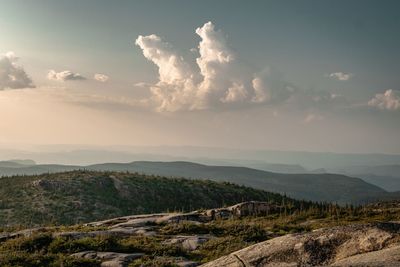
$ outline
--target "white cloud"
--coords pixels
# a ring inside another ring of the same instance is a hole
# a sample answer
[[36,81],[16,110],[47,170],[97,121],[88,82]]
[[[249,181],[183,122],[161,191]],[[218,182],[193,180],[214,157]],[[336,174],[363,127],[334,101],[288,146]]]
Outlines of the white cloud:
[[31,88],[35,87],[30,77],[28,76],[23,67],[17,64],[18,58],[13,52],[9,52],[4,55],[0,56],[0,90],[9,89],[14,89]]
[[98,74],[94,74],[94,79],[100,82],[107,82],[109,80],[109,76],[105,75],[106,74],[102,74],[96,73]]
[[255,91],[255,95],[252,100],[257,103],[264,102],[270,100],[271,97],[269,93],[266,89],[267,88],[265,84],[264,85],[264,80],[258,77],[257,77],[252,80],[252,85]]
[[220,99],[223,103],[237,102],[244,101],[247,97],[247,92],[243,84],[234,83],[227,91],[225,96]]
[[67,70],[59,72],[57,72],[54,70],[50,70],[48,73],[47,78],[50,80],[59,81],[63,81],[82,80],[86,80],[86,78],[80,74],[79,73],[75,73],[71,71]]
[[268,68],[262,72],[255,74],[251,82],[254,90],[254,94],[251,99],[251,102],[256,103],[281,103],[287,100],[297,92],[298,90],[287,82],[284,79],[283,75],[275,70]]
[[[198,67],[203,78],[202,82],[198,85],[197,97],[200,101],[197,103],[198,109],[207,108],[211,104],[218,104],[214,102],[227,100],[232,103],[238,100],[243,101],[244,82],[241,80],[234,81],[236,77],[232,76],[234,64],[235,56],[229,48],[221,31],[216,31],[214,26],[211,22],[207,22],[203,26],[196,29],[196,33],[200,36],[201,40],[199,44],[199,50],[200,56],[196,60]],[[237,95],[241,90],[240,97]]]
[[331,78],[341,81],[347,81],[351,79],[354,75],[355,74],[350,73],[338,72],[334,72],[336,73],[332,73],[328,75]]
[[[194,88],[193,74],[189,66],[182,57],[177,54],[172,48],[170,44],[161,40],[161,38],[155,35],[143,36],[140,35],[136,40],[136,44],[142,49],[144,56],[158,66],[159,74],[159,81],[155,84],[149,86],[154,99],[158,104],[158,110],[175,111],[180,109],[189,108],[193,98]],[[141,85],[145,85],[143,82]]]
[[376,94],[374,98],[371,99],[368,103],[369,106],[379,108],[377,109],[386,110],[396,110],[400,109],[400,91],[389,89],[390,90],[386,90],[383,94]]
[[324,117],[318,114],[314,113],[310,113],[304,118],[303,122],[308,124],[309,123],[320,121],[321,121],[325,118]]
[[[248,105],[269,102],[276,99],[282,99],[289,92],[283,81],[276,79],[272,79],[271,75],[247,73],[244,67],[240,65],[234,52],[230,49],[222,32],[217,30],[211,22],[207,22],[201,27],[197,28],[195,32],[201,39],[198,48],[199,56],[196,60],[197,66],[200,72],[196,71],[169,44],[156,35],[138,36],[136,43],[142,50],[145,57],[157,65],[159,74],[159,81],[155,84],[148,86],[159,111],[196,110],[227,107],[233,105]],[[279,90],[283,90],[284,94]]]
[[176,53],[172,48],[169,43],[161,41],[161,38],[153,34],[148,36],[138,36],[135,44],[142,48],[144,56],[158,66],[159,70],[159,74],[160,82],[170,84],[190,78],[190,73],[187,65],[184,61],[182,57],[176,54]]

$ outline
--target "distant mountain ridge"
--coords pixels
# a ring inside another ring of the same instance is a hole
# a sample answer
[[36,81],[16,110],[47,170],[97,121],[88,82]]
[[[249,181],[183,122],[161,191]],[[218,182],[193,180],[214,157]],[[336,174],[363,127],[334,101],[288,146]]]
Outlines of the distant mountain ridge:
[[393,164],[391,165],[381,165],[363,166],[365,165],[348,166],[329,170],[332,172],[338,173],[350,176],[358,177],[369,183],[376,185],[390,192],[400,191],[400,164]]
[[340,168],[334,169],[334,171],[347,174],[367,174],[379,176],[383,176],[400,177],[400,163],[399,165],[395,164],[390,164],[392,165],[385,165],[363,166],[348,166]]
[[137,161],[130,163],[111,163],[97,164],[86,166],[64,165],[39,165],[17,168],[0,168],[0,175],[6,176],[13,175],[26,175],[61,172],[76,170],[114,171],[121,172],[134,172],[152,175],[157,175],[171,177],[180,177],[196,179],[207,179],[234,183],[268,191],[284,194],[294,198],[316,201],[322,201],[342,203],[362,203],[365,199],[378,198],[387,192],[376,186],[370,184],[358,178],[354,178],[342,175],[332,174],[283,174],[264,171],[245,167],[225,166],[212,166],[180,161],[174,162],[159,162]]
[[234,183],[283,194],[299,199],[303,199],[315,201],[323,201],[343,203],[355,203],[362,202],[365,198],[384,193],[385,191],[378,187],[367,183],[359,178],[355,178],[334,174],[280,174],[244,167],[220,166],[211,166],[188,162],[141,162],[139,161],[128,164],[99,164],[89,166],[97,170],[102,170],[106,169],[115,170],[136,171],[141,173],[150,174],[198,179],[209,179],[217,181],[228,181]]
[[1,167],[8,168],[17,168],[31,166],[36,165],[36,162],[32,160],[28,159],[24,160],[18,159],[13,159],[15,160],[0,161],[0,169]]
[[52,145],[46,146],[27,147],[23,150],[7,149],[0,149],[0,158],[6,159],[13,158],[29,158],[41,163],[83,165],[96,164],[106,162],[129,162],[141,160],[150,161],[187,161],[196,162],[209,165],[233,165],[233,163],[260,169],[259,167],[251,166],[248,165],[249,161],[253,161],[266,162],[270,164],[300,165],[309,170],[324,168],[329,170],[340,168],[344,166],[363,166],[396,165],[400,164],[400,155],[390,154],[375,154],[316,152],[298,151],[284,151],[262,150],[240,149],[216,147],[174,146],[116,146],[106,147],[74,145]]

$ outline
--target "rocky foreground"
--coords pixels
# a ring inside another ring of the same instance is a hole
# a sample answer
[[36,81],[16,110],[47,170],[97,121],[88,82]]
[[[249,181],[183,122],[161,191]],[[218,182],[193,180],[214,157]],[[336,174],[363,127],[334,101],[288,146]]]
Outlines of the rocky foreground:
[[[216,266],[237,267],[264,266],[400,266],[400,223],[394,222],[356,224],[317,229],[313,231],[280,236],[276,233],[270,232],[261,232],[265,241],[257,243],[229,254],[230,250],[222,257],[204,264],[204,258],[199,258],[199,251],[209,248],[208,244],[214,241],[228,238],[235,233],[231,232],[226,236],[216,236],[222,229],[212,232],[204,232],[205,226],[216,221],[222,225],[231,221],[225,219],[232,219],[237,223],[235,228],[250,221],[245,218],[255,218],[255,220],[267,220],[269,214],[276,214],[280,207],[269,203],[252,201],[239,204],[225,208],[196,211],[188,213],[164,213],[129,216],[89,223],[79,230],[61,229],[56,227],[38,228],[8,233],[0,233],[0,242],[5,243],[22,238],[28,238],[43,233],[51,233],[50,242],[46,251],[56,251],[56,246],[68,248],[80,246],[76,252],[67,254],[67,256],[75,259],[93,261],[91,266],[115,267],[136,266],[181,266],[188,267],[200,265],[206,267]],[[152,250],[139,250],[131,249],[127,251],[116,245],[100,245],[95,249],[84,249],[83,241],[105,236],[121,240],[128,238],[132,242],[141,238],[153,238],[164,248],[172,248],[168,259],[171,264],[165,264],[165,256],[162,263]],[[186,228],[184,232],[165,231],[183,224]],[[233,241],[220,246],[236,246]],[[144,265],[145,259],[150,257],[151,261]],[[251,234],[253,240],[258,240]],[[245,247],[239,245],[237,249]],[[219,247],[222,251],[226,247]]]
[[[102,230],[78,231],[61,231],[56,227],[46,227],[30,229],[9,233],[0,233],[0,242],[4,242],[10,240],[20,238],[26,238],[43,233],[51,232],[52,238],[61,238],[69,240],[81,240],[85,238],[106,237],[124,238],[138,236],[146,236],[151,237],[163,235],[162,245],[167,246],[179,247],[184,251],[195,251],[199,246],[215,237],[209,234],[199,235],[168,235],[167,239],[160,229],[171,224],[188,223],[203,224],[218,220],[248,216],[266,215],[270,213],[275,213],[280,207],[266,202],[251,201],[238,204],[229,207],[184,213],[165,213],[125,216],[96,222],[89,223],[82,225],[88,229],[100,229]],[[135,260],[148,256],[144,253],[123,253],[111,251],[82,251],[68,255],[77,258],[87,259],[100,261],[102,267],[125,267]],[[197,262],[188,260],[183,257],[175,257],[170,259],[173,266],[191,267],[201,265]]]
[[377,223],[375,224],[353,225],[316,230],[310,233],[302,234],[291,234],[265,241],[235,252],[211,262],[203,265],[205,267],[219,266],[232,267],[263,266],[377,266],[400,266],[400,223]]

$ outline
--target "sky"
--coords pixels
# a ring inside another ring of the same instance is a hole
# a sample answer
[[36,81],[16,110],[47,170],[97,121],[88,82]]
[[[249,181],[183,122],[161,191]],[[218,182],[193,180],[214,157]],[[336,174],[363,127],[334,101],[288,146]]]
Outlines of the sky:
[[210,1],[158,0],[135,1],[71,0],[67,1],[45,0],[28,1],[16,0],[10,1],[0,0],[0,146],[17,148],[26,145],[77,144],[98,146],[123,145],[213,146],[234,148],[359,153],[381,153],[400,154],[400,77],[399,72],[400,22],[398,1],[319,1],[315,0],[291,1],[282,0],[244,1],[228,0]]

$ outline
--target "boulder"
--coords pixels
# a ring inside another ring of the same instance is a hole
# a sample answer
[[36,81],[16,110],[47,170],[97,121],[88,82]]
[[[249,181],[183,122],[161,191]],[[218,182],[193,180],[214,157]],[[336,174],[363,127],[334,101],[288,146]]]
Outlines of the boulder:
[[129,263],[136,259],[143,257],[145,255],[142,253],[131,253],[129,254],[125,253],[107,252],[86,251],[77,253],[70,255],[73,257],[91,259],[96,259],[102,261],[101,266],[104,267],[125,267],[129,265]]
[[197,249],[200,245],[209,240],[213,237],[209,235],[205,235],[199,236],[200,235],[189,236],[185,236],[181,235],[179,236],[174,236],[173,238],[165,240],[162,244],[175,245],[179,245],[185,250],[192,251]]
[[272,204],[268,202],[254,201],[246,201],[248,202],[243,202],[235,205],[224,208],[212,209],[205,211],[205,213],[209,218],[210,220],[217,219],[224,219],[233,217],[254,216],[267,215],[271,213],[279,210],[279,206]]
[[[317,230],[309,233],[301,234],[291,234],[265,241],[235,252],[203,265],[205,267],[219,266],[223,267],[258,266],[400,266],[400,258],[399,254],[400,240],[400,224],[396,223],[379,223],[375,224],[355,225],[337,227]],[[376,265],[368,265],[373,263]]]
[[384,249],[376,251],[365,253],[360,254],[343,259],[335,262],[331,266],[352,267],[356,267],[367,266],[376,267],[380,266],[395,267],[400,266],[400,246],[395,246]]

